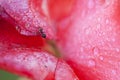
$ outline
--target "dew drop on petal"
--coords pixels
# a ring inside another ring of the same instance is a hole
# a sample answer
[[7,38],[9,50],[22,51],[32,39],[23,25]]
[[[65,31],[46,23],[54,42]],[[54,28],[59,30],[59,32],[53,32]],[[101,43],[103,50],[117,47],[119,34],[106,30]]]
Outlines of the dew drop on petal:
[[111,3],[111,1],[110,0],[106,0],[105,3],[107,8]]
[[88,66],[90,67],[94,67],[96,64],[94,60],[92,59],[88,61]]
[[94,55],[99,55],[99,48],[95,47],[94,47],[93,51]]
[[95,0],[96,4],[99,5],[103,5],[105,2],[105,0]]
[[97,24],[96,28],[99,29],[100,29],[101,25],[102,24]]
[[112,41],[115,42],[116,41],[115,38],[112,38]]
[[90,34],[90,30],[88,28],[85,32],[86,35],[89,35]]
[[77,78],[73,79],[76,80],[80,80]]
[[119,67],[120,65],[120,60],[118,63]]
[[117,71],[113,69],[112,71],[111,71],[113,75],[116,75],[117,73]]
[[99,57],[100,60],[104,60],[104,57],[102,56]]
[[115,49],[117,50],[115,51],[120,52],[120,49],[118,48]]
[[29,29],[30,28],[30,24],[26,23],[25,25],[26,29]]
[[95,4],[94,0],[88,0],[88,8],[90,9],[94,8]]
[[107,24],[109,24],[109,20],[107,18],[105,22]]
[[101,20],[101,18],[99,16],[97,20],[98,20],[99,23]]
[[18,26],[15,27],[17,31],[21,32],[21,28]]

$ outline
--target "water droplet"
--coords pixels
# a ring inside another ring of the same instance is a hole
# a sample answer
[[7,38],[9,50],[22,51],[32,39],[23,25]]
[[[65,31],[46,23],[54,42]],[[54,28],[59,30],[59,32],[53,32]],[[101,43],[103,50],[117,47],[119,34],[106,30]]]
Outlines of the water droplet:
[[112,41],[115,42],[115,38],[112,38]]
[[120,65],[120,60],[118,63],[119,67]]
[[111,71],[113,75],[116,75],[117,73],[117,71],[113,69],[112,71]]
[[73,79],[76,80],[80,80],[77,78]]
[[98,34],[101,38],[102,34],[101,33]]
[[95,61],[91,59],[91,60],[88,61],[88,66],[90,67],[94,67],[96,65]]
[[99,5],[103,5],[105,2],[105,0],[95,0],[96,4]]
[[83,52],[84,50],[83,46],[82,48],[81,46],[80,51]]
[[115,49],[117,50],[115,51],[120,52],[120,49],[118,48]]
[[104,60],[103,56],[98,57],[101,59],[99,60]]
[[99,55],[99,48],[98,47],[94,47],[93,51],[94,55]]
[[110,31],[112,31],[112,27],[110,25],[108,29]]
[[15,27],[18,32],[21,32],[21,28],[18,26]]
[[94,2],[93,0],[88,0],[88,8],[90,9],[94,8],[95,3]]
[[106,7],[110,5],[111,3],[111,1],[110,0],[106,0],[105,3],[106,3]]
[[90,30],[88,29],[86,29],[85,33],[86,35],[90,34]]
[[105,22],[107,23],[105,24],[109,24],[109,20],[107,18]]
[[101,18],[99,16],[97,20],[98,20],[99,23],[101,20]]
[[27,23],[25,25],[26,29],[29,29],[30,25],[31,24]]
[[98,24],[96,27],[98,28],[96,29],[100,29],[101,25],[102,24]]
[[104,3],[104,8],[107,8],[111,5],[112,1],[110,0],[105,0]]
[[103,32],[102,31],[102,35],[105,35],[107,33]]

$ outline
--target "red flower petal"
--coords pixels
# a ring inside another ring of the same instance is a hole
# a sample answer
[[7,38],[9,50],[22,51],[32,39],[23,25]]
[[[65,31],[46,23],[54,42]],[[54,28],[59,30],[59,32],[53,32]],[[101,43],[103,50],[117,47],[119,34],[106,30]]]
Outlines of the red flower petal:
[[[52,38],[56,37],[53,35],[55,35],[54,30],[52,26],[53,25],[48,24],[49,22],[46,16],[45,17],[42,13],[38,13],[34,8],[33,10],[33,3],[32,5],[31,1],[25,0],[14,0],[10,1],[6,0],[1,0],[0,3],[1,13],[3,14],[0,14],[3,18],[7,18],[7,20],[9,20],[13,21],[13,24],[14,22],[16,26],[15,26],[21,34],[28,35],[40,35],[45,38],[47,35],[47,38]],[[40,7],[43,5],[39,5]]]
[[[73,68],[80,79],[87,80],[120,80],[120,74],[119,76],[120,71],[119,66],[120,66],[119,62],[120,64],[120,35],[119,37],[120,31],[120,11],[119,7],[120,5],[119,0],[88,0],[86,1],[82,0],[78,0],[76,4],[73,12],[71,16],[69,17],[72,17],[72,21],[71,22],[67,22],[71,24],[69,28],[65,31],[61,31],[62,35],[59,32],[59,40],[58,40],[64,54],[65,58]],[[61,39],[61,37],[63,38],[65,39]],[[82,1],[82,5],[81,3]]]
[[[37,37],[32,37],[20,35],[12,26],[15,26],[13,25],[12,25],[3,20],[0,20],[1,27],[0,28],[0,69],[3,69],[19,75],[28,77],[34,80],[59,80],[68,79],[68,75],[69,76],[69,80],[73,80],[74,79],[78,80],[77,76],[74,73],[70,67],[63,61],[56,58],[49,53],[40,49],[41,48],[44,46],[44,42],[41,38],[36,36]],[[63,73],[64,70],[64,75]]]

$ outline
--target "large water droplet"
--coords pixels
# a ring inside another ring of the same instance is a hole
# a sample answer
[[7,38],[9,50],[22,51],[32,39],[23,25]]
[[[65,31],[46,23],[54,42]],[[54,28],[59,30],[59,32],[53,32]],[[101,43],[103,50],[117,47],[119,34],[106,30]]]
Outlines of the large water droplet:
[[90,67],[94,67],[96,64],[94,60],[92,59],[88,61],[88,66]]

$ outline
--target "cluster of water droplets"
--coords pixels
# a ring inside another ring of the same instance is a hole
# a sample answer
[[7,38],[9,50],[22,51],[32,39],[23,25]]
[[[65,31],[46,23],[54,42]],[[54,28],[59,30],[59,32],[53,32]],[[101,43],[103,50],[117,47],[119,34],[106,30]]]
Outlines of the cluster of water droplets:
[[96,5],[100,6],[104,6],[102,7],[106,8],[110,6],[111,3],[112,5],[112,1],[110,0],[95,0]]
[[103,55],[101,55],[100,50],[98,47],[94,47],[92,51],[92,54],[94,54],[94,58],[92,59],[93,58],[89,59],[88,64],[89,67],[95,67],[97,63],[96,61],[97,59],[101,61],[105,60],[104,59]]

